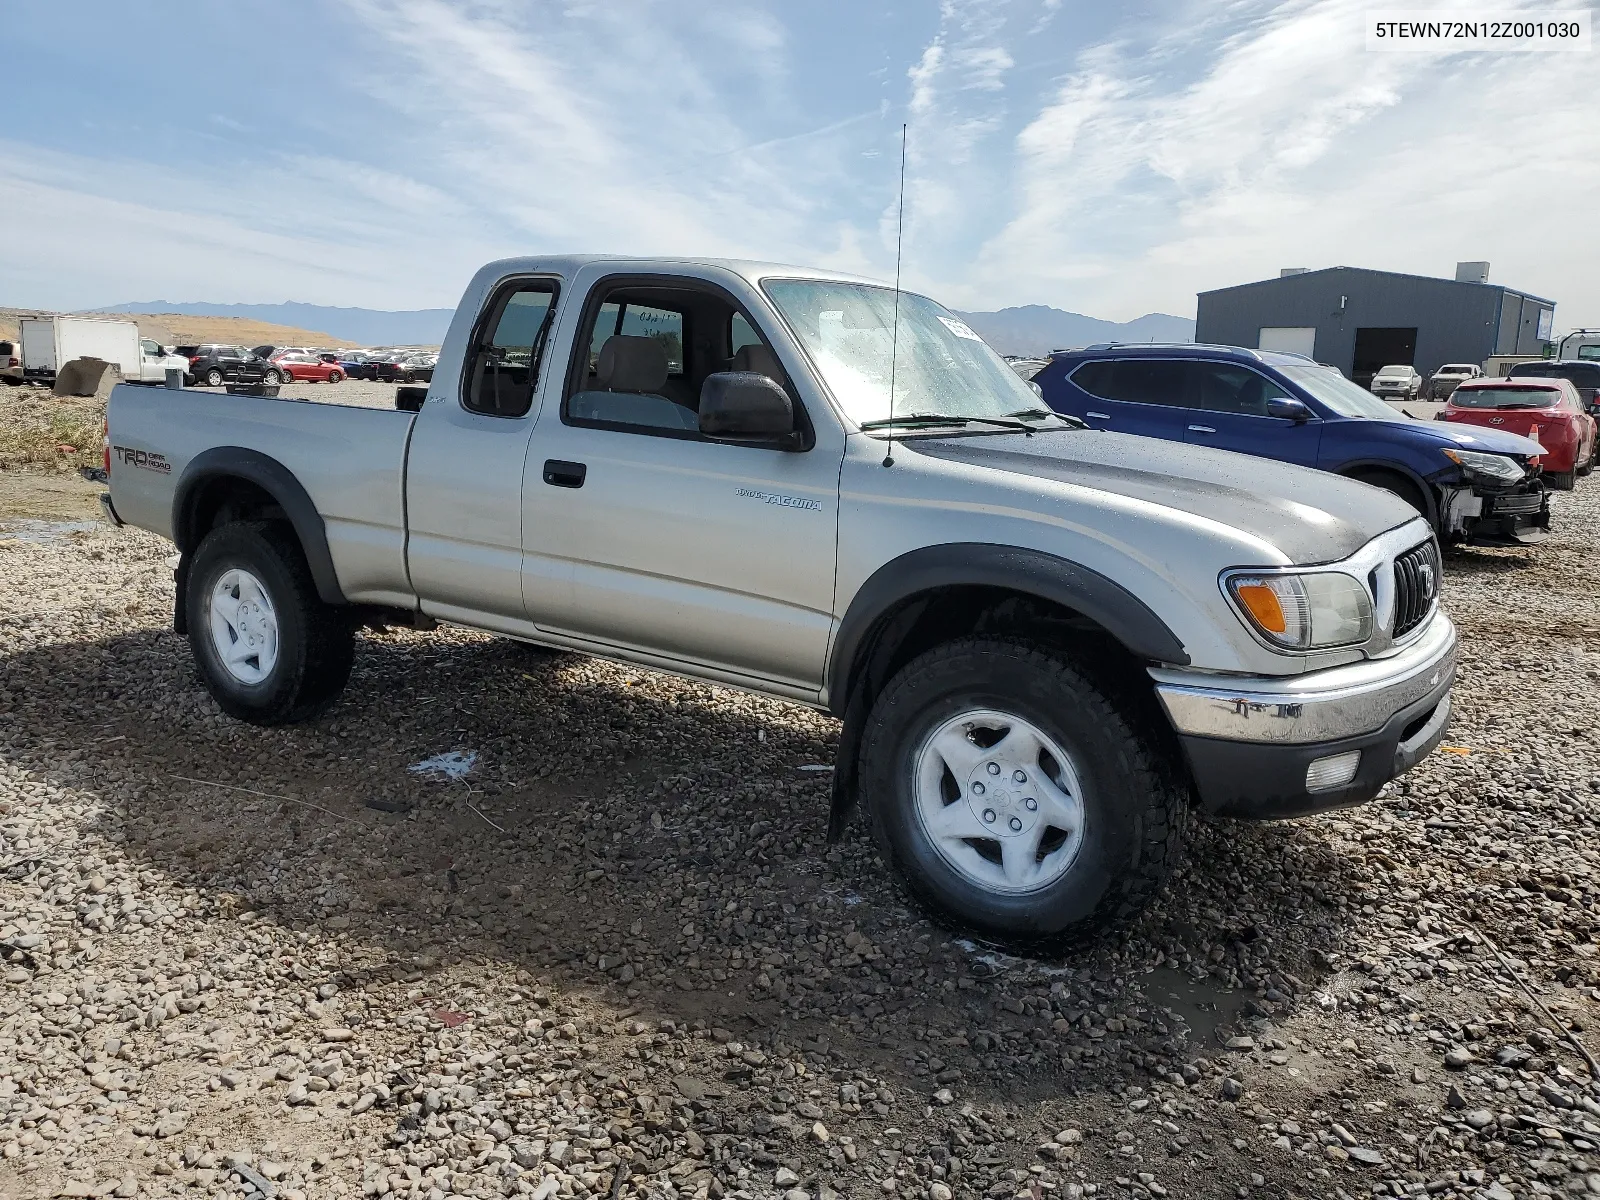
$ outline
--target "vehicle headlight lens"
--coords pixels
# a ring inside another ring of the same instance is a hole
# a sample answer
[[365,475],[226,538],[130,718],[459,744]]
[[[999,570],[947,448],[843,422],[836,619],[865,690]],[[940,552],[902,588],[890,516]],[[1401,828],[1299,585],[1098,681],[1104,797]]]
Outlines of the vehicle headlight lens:
[[1460,465],[1468,472],[1501,482],[1512,483],[1519,482],[1525,475],[1524,467],[1514,459],[1504,455],[1450,448],[1442,450],[1446,457]]
[[1227,588],[1243,616],[1268,640],[1287,649],[1308,650],[1360,643],[1369,639],[1373,628],[1372,601],[1365,587],[1353,576],[1338,572],[1303,574],[1243,574],[1230,577]]

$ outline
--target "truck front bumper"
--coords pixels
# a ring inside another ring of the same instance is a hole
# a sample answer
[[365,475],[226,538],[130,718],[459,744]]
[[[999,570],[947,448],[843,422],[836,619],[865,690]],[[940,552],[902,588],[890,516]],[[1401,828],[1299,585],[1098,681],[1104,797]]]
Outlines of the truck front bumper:
[[1437,611],[1419,638],[1391,656],[1293,677],[1223,677],[1182,670],[1151,669],[1158,694],[1185,753],[1201,806],[1213,814],[1256,819],[1291,817],[1363,803],[1439,745],[1448,722],[1456,659],[1456,631],[1446,616]]

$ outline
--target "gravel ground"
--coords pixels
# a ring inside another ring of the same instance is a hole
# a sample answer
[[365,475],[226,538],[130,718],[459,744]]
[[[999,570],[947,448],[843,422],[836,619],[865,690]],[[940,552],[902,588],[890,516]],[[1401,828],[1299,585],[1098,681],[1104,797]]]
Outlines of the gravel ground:
[[[959,1197],[1494,1197],[1600,1192],[1600,1091],[1561,1027],[1597,1046],[1595,835],[1600,779],[1590,708],[1600,670],[1600,624],[1590,583],[1600,486],[1556,497],[1558,534],[1540,548],[1451,554],[1445,598],[1465,637],[1456,722],[1443,749],[1365,808],[1277,825],[1195,823],[1188,861],[1138,927],[1065,961],[1032,961],[953,939],[903,903],[858,826],[839,847],[824,842],[834,723],[800,707],[459,631],[364,633],[350,690],[325,719],[293,729],[257,729],[220,716],[171,628],[170,547],[138,531],[0,522],[0,1195],[342,1196]],[[416,765],[449,753],[477,754],[465,778],[419,772]]]

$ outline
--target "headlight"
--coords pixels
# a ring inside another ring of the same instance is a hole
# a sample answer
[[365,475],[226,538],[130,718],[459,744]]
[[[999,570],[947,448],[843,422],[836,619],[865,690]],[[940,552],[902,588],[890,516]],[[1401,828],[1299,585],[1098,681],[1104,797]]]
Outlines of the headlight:
[[1310,650],[1362,643],[1370,637],[1373,629],[1372,601],[1365,587],[1353,576],[1338,572],[1304,574],[1242,573],[1227,578],[1227,589],[1242,615],[1266,640],[1290,650]]
[[1525,474],[1523,466],[1514,459],[1503,455],[1450,448],[1442,450],[1446,457],[1463,467],[1468,473],[1507,483],[1521,482]]

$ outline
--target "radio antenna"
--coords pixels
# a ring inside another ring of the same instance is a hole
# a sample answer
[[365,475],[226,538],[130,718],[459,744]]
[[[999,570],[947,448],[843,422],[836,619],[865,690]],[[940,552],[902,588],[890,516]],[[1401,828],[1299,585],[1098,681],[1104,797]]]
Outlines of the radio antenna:
[[[894,414],[898,332],[898,310],[900,298],[901,260],[902,256],[907,132],[907,124],[902,123],[902,154],[900,168],[897,223],[896,264],[895,270],[893,324],[891,339],[891,376],[889,394],[888,416],[892,421]],[[888,468],[893,466],[893,424],[888,428],[888,440],[882,466]]]

